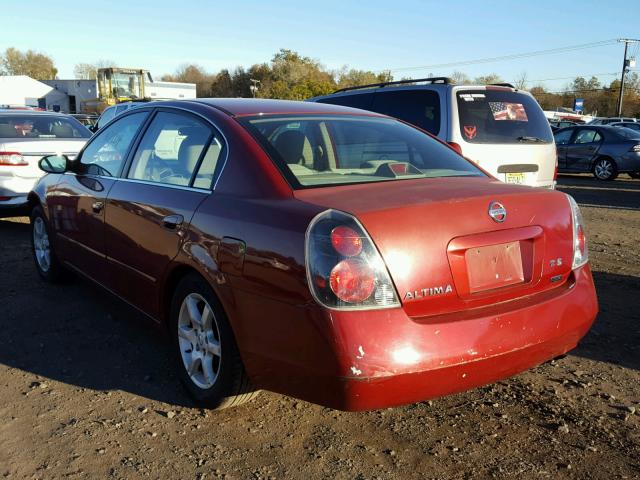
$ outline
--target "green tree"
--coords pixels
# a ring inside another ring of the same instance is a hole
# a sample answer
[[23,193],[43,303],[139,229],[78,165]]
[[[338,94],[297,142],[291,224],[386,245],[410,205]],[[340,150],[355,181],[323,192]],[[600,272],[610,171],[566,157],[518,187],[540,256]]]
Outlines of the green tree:
[[38,80],[55,79],[58,71],[55,67],[52,58],[42,53],[36,52],[32,50],[28,50],[24,53],[12,47],[5,49],[4,55],[1,58],[1,69],[3,74],[8,75],[25,75]]

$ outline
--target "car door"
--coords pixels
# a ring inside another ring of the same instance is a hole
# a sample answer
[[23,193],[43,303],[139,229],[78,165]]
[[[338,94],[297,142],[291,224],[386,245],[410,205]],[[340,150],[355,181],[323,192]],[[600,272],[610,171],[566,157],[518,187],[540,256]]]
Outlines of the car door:
[[567,168],[566,161],[567,148],[575,129],[571,128],[560,130],[554,133],[554,138],[556,145],[558,165],[559,170],[563,170]]
[[189,223],[197,207],[211,191],[215,171],[221,166],[219,160],[225,152],[223,137],[206,120],[180,110],[161,108],[156,111],[130,157],[127,170],[109,192],[106,208],[106,252],[112,291],[155,318],[158,312],[157,295],[158,284],[171,260],[177,256]]
[[589,172],[594,159],[597,154],[603,139],[601,135],[596,129],[590,128],[578,128],[575,134],[567,147],[566,160],[566,169],[573,171],[584,172]]
[[118,176],[124,165],[127,154],[148,113],[141,110],[133,115],[124,117],[98,133],[90,141],[72,164],[70,171],[61,176],[61,180],[47,196],[47,203],[53,223],[57,247],[63,259],[74,268],[102,284],[106,281],[105,273],[104,210],[106,196],[117,180]]

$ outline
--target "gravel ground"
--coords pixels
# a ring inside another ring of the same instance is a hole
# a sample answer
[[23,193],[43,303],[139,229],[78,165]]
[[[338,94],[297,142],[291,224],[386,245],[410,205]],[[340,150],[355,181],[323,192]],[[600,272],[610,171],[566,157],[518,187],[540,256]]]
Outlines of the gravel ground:
[[216,413],[193,408],[173,375],[165,340],[138,315],[98,289],[78,280],[62,286],[46,286],[38,279],[30,257],[27,219],[0,220],[0,473],[0,478],[174,478],[189,479],[346,478],[350,479],[475,478],[640,478],[640,315],[636,302],[640,297],[640,181],[624,179],[602,184],[584,176],[563,176],[559,188],[571,194],[582,204],[590,242],[591,263],[602,308],[596,323],[581,345],[567,356],[505,381],[453,396],[394,409],[355,414],[339,412],[267,392],[243,407]]

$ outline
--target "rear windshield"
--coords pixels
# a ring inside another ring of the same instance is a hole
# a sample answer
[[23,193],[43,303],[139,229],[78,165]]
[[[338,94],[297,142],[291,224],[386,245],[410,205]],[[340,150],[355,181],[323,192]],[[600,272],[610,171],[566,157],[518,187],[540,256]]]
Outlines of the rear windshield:
[[328,116],[284,116],[254,117],[242,119],[241,123],[254,135],[294,188],[317,187],[345,184],[456,176],[485,176],[476,167],[444,145],[416,129],[394,119],[338,115]]
[[61,139],[86,138],[91,137],[91,132],[79,122],[75,119],[58,116],[34,115],[0,115],[0,138]]
[[511,144],[524,143],[552,143],[553,139],[550,127],[542,110],[536,101],[528,95],[511,91],[499,90],[470,90],[457,92],[457,100],[460,129],[461,134],[464,140],[471,143]]
[[635,130],[629,129],[631,128],[618,128],[615,130],[615,134],[626,139],[635,140],[639,140],[640,138],[640,132]]

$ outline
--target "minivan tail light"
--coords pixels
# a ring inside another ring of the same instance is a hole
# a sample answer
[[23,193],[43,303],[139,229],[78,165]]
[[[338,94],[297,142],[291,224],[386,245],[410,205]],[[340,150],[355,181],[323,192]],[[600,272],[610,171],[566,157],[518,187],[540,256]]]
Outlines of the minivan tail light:
[[588,251],[586,241],[586,235],[584,223],[579,207],[574,199],[569,195],[567,195],[570,204],[572,215],[573,239],[573,256],[572,269],[576,269],[585,265],[588,261]]
[[453,142],[448,142],[448,145],[455,151],[459,154],[462,155],[462,150],[461,146],[457,143]]
[[7,166],[26,166],[30,164],[24,159],[23,155],[18,152],[0,152],[0,165]]
[[351,215],[335,210],[326,210],[315,217],[307,228],[305,249],[307,278],[311,294],[318,303],[332,309],[353,310],[387,308],[400,306],[398,296],[384,261],[363,226]]

